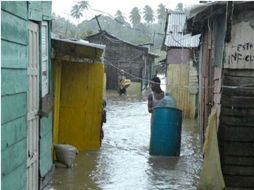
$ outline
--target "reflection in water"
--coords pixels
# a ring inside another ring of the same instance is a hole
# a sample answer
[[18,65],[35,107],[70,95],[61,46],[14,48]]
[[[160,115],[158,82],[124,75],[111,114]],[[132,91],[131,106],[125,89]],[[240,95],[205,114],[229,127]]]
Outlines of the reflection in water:
[[53,187],[58,190],[100,189],[111,190],[128,189],[143,190],[166,189],[196,189],[197,182],[199,178],[199,172],[202,158],[200,152],[198,127],[194,121],[185,120],[182,129],[181,157],[175,158],[152,156],[149,155],[150,121],[150,115],[147,111],[147,104],[146,100],[142,100],[132,99],[128,97],[120,97],[112,96],[107,102],[107,122],[104,126],[104,130],[105,136],[100,151],[95,151],[80,153],[77,158],[73,169],[59,168],[56,169],[53,181]]

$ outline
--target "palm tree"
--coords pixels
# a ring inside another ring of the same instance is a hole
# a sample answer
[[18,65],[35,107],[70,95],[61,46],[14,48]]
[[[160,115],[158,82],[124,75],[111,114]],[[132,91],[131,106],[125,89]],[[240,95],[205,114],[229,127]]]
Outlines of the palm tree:
[[82,11],[79,5],[77,4],[75,4],[72,8],[71,12],[71,16],[78,20],[81,19],[79,18],[83,16]]
[[158,21],[159,23],[163,23],[164,20],[165,22],[166,16],[166,9],[165,4],[164,6],[161,2],[161,4],[159,4],[157,11],[157,15]]
[[89,2],[87,1],[79,1],[78,3],[79,7],[80,5],[81,11],[87,10],[89,6]]
[[[79,20],[83,15],[82,11],[83,12],[86,8],[87,10],[89,5],[88,1],[79,1],[78,3],[73,6],[71,12],[71,16],[75,18],[76,20],[77,18],[78,24],[79,25]],[[77,26],[78,30],[76,33],[76,38],[77,36],[79,31],[79,27],[78,28]]]
[[152,9],[149,5],[146,5],[143,10],[143,14],[145,14],[143,16],[144,20],[148,23],[152,23],[154,20],[154,13]]
[[115,20],[123,24],[124,22],[125,24],[125,20],[123,15],[121,11],[119,10],[118,9],[115,15]]
[[130,19],[133,26],[134,27],[141,23],[141,17],[139,9],[136,7],[135,7],[131,10],[130,15]]

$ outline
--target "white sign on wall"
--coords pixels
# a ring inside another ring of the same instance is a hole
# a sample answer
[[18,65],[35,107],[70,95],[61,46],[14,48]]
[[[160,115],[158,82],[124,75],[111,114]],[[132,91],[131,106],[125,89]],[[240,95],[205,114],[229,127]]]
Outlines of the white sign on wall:
[[251,27],[250,22],[242,22],[232,26],[231,39],[230,43],[226,44],[226,59],[224,65],[225,68],[240,69],[253,69],[254,67],[254,29]]

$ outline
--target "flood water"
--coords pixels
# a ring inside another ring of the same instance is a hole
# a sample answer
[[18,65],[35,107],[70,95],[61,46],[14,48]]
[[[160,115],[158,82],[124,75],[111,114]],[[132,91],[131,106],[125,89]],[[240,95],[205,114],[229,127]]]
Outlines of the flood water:
[[181,154],[179,158],[161,157],[149,155],[150,123],[150,115],[147,111],[147,99],[111,96],[107,101],[107,122],[104,126],[104,137],[101,149],[98,151],[93,151],[80,153],[77,157],[74,165],[72,169],[60,168],[56,168],[53,180],[53,187],[57,190],[91,190],[95,189],[110,190],[117,190],[121,189],[132,190],[161,190],[159,189],[186,190],[195,189],[198,182],[202,159],[200,149],[199,134],[199,130],[195,121],[189,120],[184,120],[182,127],[182,131]]

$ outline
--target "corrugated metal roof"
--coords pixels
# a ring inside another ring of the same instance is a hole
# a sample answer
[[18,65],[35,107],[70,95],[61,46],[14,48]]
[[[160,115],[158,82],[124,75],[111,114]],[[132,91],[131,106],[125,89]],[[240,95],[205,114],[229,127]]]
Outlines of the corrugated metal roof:
[[63,42],[75,44],[89,47],[94,48],[95,48],[99,49],[104,50],[106,46],[104,45],[99,44],[91,43],[87,41],[81,40],[76,40],[76,41],[68,39],[61,39],[54,36],[50,37],[53,39],[51,40],[61,41]]
[[187,48],[198,47],[199,43],[199,39],[200,35],[191,36],[190,34],[184,35],[183,32],[184,26],[186,19],[186,15],[182,12],[170,12],[168,16],[168,23],[167,28],[165,41],[165,45],[169,47],[182,47]]

